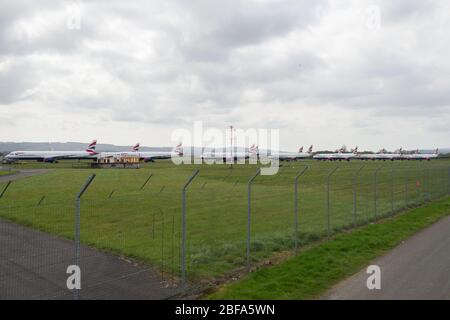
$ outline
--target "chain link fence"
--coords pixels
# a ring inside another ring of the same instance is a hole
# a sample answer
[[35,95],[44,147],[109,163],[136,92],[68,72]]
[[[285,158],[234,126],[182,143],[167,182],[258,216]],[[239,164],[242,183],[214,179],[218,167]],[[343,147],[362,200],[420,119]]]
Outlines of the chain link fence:
[[[209,286],[236,278],[262,265],[268,265],[297,253],[303,247],[321,239],[326,239],[340,232],[388,217],[410,207],[417,206],[450,193],[450,167],[443,161],[421,165],[406,163],[329,163],[295,162],[284,164],[276,176],[261,176],[254,166],[214,167],[209,166],[174,169],[119,172],[107,169],[107,175],[100,171],[97,177],[88,175],[89,169],[75,176],[71,171],[64,171],[64,179],[58,180],[58,172],[52,173],[55,185],[46,190],[44,183],[37,189],[26,181],[0,182],[0,299],[166,299],[196,296]],[[68,289],[68,267],[72,265],[79,266],[81,271],[81,289]],[[41,177],[35,177],[31,180],[39,185]],[[70,193],[73,198],[62,197]],[[67,190],[66,185],[76,185]]]

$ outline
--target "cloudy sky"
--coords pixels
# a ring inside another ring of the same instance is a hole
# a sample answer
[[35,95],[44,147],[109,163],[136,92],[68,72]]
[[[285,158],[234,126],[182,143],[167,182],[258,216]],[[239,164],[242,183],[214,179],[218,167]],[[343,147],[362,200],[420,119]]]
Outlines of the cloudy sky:
[[311,143],[320,149],[359,145],[362,149],[444,147],[450,146],[450,44],[448,40],[450,0],[375,0],[367,1],[235,0],[223,1],[201,0],[130,1],[94,0],[84,1],[60,0],[2,0],[0,10],[0,141],[88,141],[95,138],[102,142],[129,145],[138,141],[147,146],[172,145],[171,134],[177,128],[192,128],[193,121],[202,120],[208,126],[222,129],[232,124],[237,127],[280,129],[281,148],[287,150]]

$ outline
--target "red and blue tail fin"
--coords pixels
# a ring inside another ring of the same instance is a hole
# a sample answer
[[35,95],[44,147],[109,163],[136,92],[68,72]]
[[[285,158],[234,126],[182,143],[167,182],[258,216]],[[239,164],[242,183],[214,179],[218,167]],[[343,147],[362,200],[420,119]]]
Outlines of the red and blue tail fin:
[[93,155],[97,154],[96,149],[97,144],[97,140],[95,140],[91,142],[86,150],[86,152],[92,155]]
[[259,146],[258,146],[254,144],[250,147],[249,151],[251,155],[258,155],[259,151]]
[[181,157],[182,157],[184,153],[183,150],[182,144],[181,142],[174,148],[173,152],[177,155]]

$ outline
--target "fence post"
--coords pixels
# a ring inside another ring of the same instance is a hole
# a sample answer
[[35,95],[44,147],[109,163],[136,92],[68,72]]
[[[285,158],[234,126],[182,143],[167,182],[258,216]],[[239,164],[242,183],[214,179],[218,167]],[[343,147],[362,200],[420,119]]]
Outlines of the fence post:
[[10,186],[12,183],[12,181],[8,181],[7,185],[5,187],[1,193],[0,195],[0,199],[3,197],[7,190]]
[[425,201],[429,201],[433,198],[431,192],[432,180],[432,174],[430,174],[431,169],[429,165],[427,169],[426,167],[427,183],[427,190],[425,194]]
[[362,165],[357,171],[354,176],[353,195],[353,221],[354,227],[356,227],[357,221],[357,184],[359,175],[362,170],[365,166],[366,165]]
[[332,236],[331,235],[331,221],[330,194],[330,183],[331,177],[339,168],[339,166],[337,166],[328,174],[327,179],[327,229],[328,237]]
[[[80,223],[81,199],[84,194],[91,184],[95,178],[97,174],[92,174],[87,180],[80,190],[76,197],[76,201],[75,224],[75,265],[79,267],[80,267]],[[79,289],[75,289],[74,293],[74,297],[77,301],[79,298]]]
[[295,177],[294,194],[294,224],[295,228],[294,235],[294,240],[295,252],[297,255],[298,251],[298,235],[299,237],[298,230],[299,219],[298,208],[298,183],[299,179],[309,168],[309,166],[305,166],[305,168]]
[[184,285],[186,281],[186,192],[187,188],[199,173],[199,171],[197,168],[182,187],[182,239],[181,250],[182,248],[181,257],[181,277],[182,285]]
[[142,191],[148,183],[151,178],[152,178],[153,174],[150,174],[150,175],[146,180],[142,186],[141,186],[139,190]]
[[40,206],[45,199],[46,197],[44,194],[44,197],[43,195],[37,204],[37,206]]
[[416,190],[417,190],[416,195],[416,205],[420,205],[421,201],[421,189],[423,189],[423,181],[421,184],[421,179],[420,170],[421,169],[417,168],[417,173]]
[[450,165],[448,168],[448,182],[447,180],[448,184],[448,194],[450,194]]
[[261,172],[261,169],[258,169],[256,173],[249,179],[247,189],[248,189],[248,193],[247,220],[247,234],[246,255],[246,262],[247,272],[249,272],[251,267],[250,256],[251,234],[251,191],[252,183]]
[[394,203],[395,187],[395,183],[394,170],[392,167],[391,172],[391,214],[393,214],[395,209],[394,207]]
[[374,176],[374,217],[376,221],[377,215],[377,188],[378,178],[378,174],[384,166],[385,165],[382,165],[375,171]]

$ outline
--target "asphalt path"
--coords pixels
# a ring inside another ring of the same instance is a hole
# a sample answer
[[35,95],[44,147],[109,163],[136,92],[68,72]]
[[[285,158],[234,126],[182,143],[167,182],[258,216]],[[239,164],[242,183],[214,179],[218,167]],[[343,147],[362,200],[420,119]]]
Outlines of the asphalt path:
[[[74,292],[67,288],[67,267],[75,263],[75,245],[73,241],[61,238],[8,221],[0,219],[0,299],[71,299],[75,297]],[[118,299],[153,300],[167,299],[175,297],[179,292],[178,288],[168,281],[167,277],[154,270],[151,266],[126,259],[113,254],[102,252],[86,246],[82,246],[80,257],[81,281],[80,299],[99,299],[103,300]],[[40,174],[48,173],[53,170],[22,170],[14,175],[0,177],[0,182],[17,180]],[[2,210],[15,210],[8,207],[3,209],[0,205],[0,215]],[[33,208],[20,208],[20,210],[33,210]]]
[[324,295],[323,299],[348,300],[449,300],[450,298],[450,217],[446,217],[415,235],[382,257],[377,259],[369,264],[379,266],[381,270],[381,290],[368,290],[366,282],[370,275],[366,273],[367,267],[355,275],[339,284]]
[[3,182],[14,181],[26,178],[51,172],[54,171],[51,169],[29,169],[25,170],[12,170],[14,171],[18,171],[17,173],[9,175],[0,176],[0,183]]

